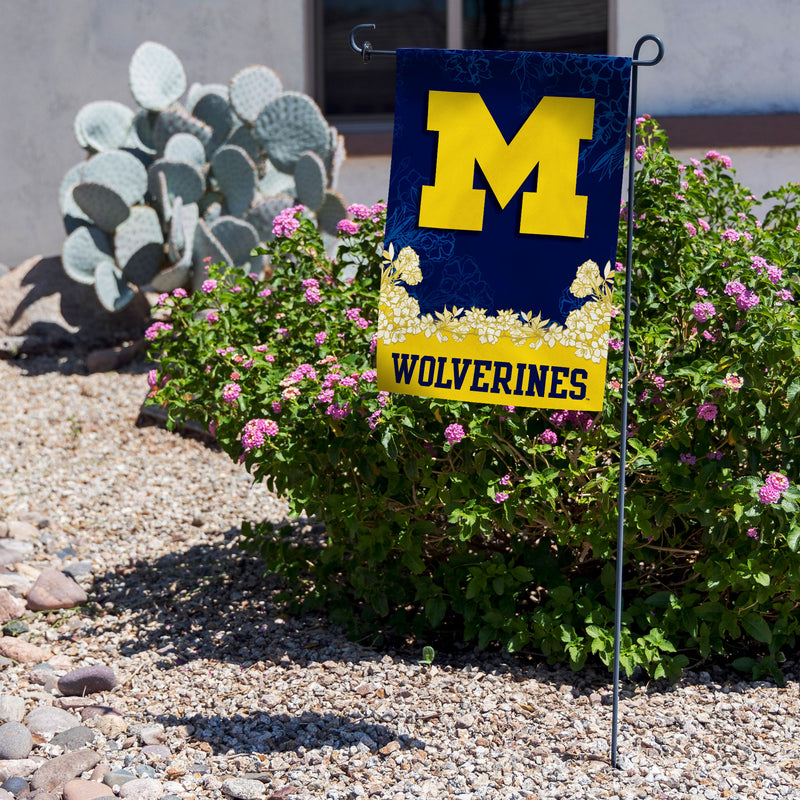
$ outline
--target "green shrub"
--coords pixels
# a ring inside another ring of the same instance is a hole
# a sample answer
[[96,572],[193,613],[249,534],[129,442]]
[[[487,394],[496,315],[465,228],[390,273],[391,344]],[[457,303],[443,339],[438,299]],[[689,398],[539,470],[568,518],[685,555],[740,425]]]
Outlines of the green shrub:
[[[325,521],[325,540],[301,539],[265,524],[243,526],[245,547],[262,554],[268,568],[286,577],[289,596],[297,607],[322,607],[357,634],[410,633],[429,640],[446,627],[483,647],[495,642],[511,650],[526,649],[580,668],[588,658],[612,659],[617,494],[618,490],[622,314],[612,321],[606,405],[598,415],[458,403],[377,392],[373,352],[381,271],[383,208],[351,207],[336,262],[327,258],[315,227],[293,208],[276,220],[277,237],[267,248],[274,273],[271,281],[210,269],[210,283],[192,297],[161,297],[172,321],[149,332],[160,367],[151,376],[153,402],[166,403],[173,423],[192,417],[212,427],[222,448],[290,501],[292,512]],[[800,465],[798,441],[800,325],[796,314],[799,186],[792,184],[772,194],[774,206],[761,225],[753,212],[758,203],[733,177],[728,159],[713,151],[689,166],[677,163],[655,121],[641,119],[639,130],[632,328],[622,664],[628,675],[639,665],[653,677],[675,678],[691,659],[725,656],[742,668],[780,676],[778,664],[800,631],[800,524],[796,519]],[[622,279],[618,275],[615,303],[622,308]]]

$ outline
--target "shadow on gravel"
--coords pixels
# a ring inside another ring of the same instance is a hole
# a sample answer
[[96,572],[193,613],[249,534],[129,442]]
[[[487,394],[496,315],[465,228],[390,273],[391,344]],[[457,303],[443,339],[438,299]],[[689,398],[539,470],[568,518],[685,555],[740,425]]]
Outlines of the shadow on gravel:
[[[166,727],[193,725],[192,740],[209,743],[215,753],[224,753],[232,749],[239,753],[267,753],[295,751],[302,747],[308,750],[329,747],[335,750],[343,750],[363,742],[372,751],[384,747],[391,742],[397,742],[400,749],[424,749],[431,746],[417,738],[402,734],[387,726],[354,719],[344,715],[318,713],[306,711],[296,716],[258,711],[245,715],[201,717],[197,716],[185,717],[167,714],[158,716],[158,722]],[[243,731],[246,735],[247,745],[243,744]]]
[[[208,533],[209,544],[182,545],[181,540],[194,538],[195,533],[176,534],[175,551],[150,561],[136,561],[94,579],[93,598],[108,609],[104,615],[104,626],[108,627],[114,615],[120,616],[120,627],[135,631],[135,636],[119,643],[120,654],[128,656],[145,651],[154,651],[161,657],[157,666],[168,670],[203,657],[239,665],[245,669],[260,661],[288,662],[300,665],[328,660],[377,663],[384,656],[414,664],[421,656],[422,646],[429,643],[395,640],[380,649],[349,640],[344,630],[330,622],[323,613],[300,616],[289,615],[274,598],[284,587],[279,577],[265,573],[264,563],[257,557],[243,552],[237,546],[239,529],[233,528],[223,533]],[[569,685],[575,697],[608,690],[610,675],[589,666],[577,674],[564,665],[549,666],[533,655],[507,653],[499,649],[478,651],[471,642],[466,644],[451,636],[430,643],[436,648],[436,667],[469,672],[475,670],[510,676],[517,682],[533,680],[554,685]],[[624,686],[622,696],[635,693],[636,683]],[[296,521],[299,531],[304,521]]]
[[[127,656],[154,650],[160,657],[157,666],[166,670],[203,658],[240,665],[244,670],[262,661],[300,665],[329,660],[353,663],[376,662],[388,654],[396,661],[414,664],[420,657],[423,644],[433,644],[436,650],[435,665],[446,670],[479,671],[512,677],[515,682],[535,681],[570,692],[575,699],[582,698],[611,705],[611,676],[604,668],[589,665],[576,674],[567,665],[549,665],[534,654],[510,654],[499,649],[481,651],[454,638],[428,642],[395,641],[379,649],[350,641],[344,630],[331,623],[323,613],[293,617],[274,599],[283,586],[278,577],[266,574],[262,560],[237,548],[238,529],[207,533],[208,544],[181,544],[204,535],[191,529],[175,535],[175,551],[155,559],[135,562],[95,578],[93,595],[105,608],[103,625],[108,628],[115,614],[120,617],[119,627],[136,632],[119,643],[120,653]],[[682,683],[707,686],[711,691],[724,686],[734,692],[748,685],[747,678],[726,665],[704,664],[686,672]],[[649,695],[667,695],[675,689],[665,681],[648,681],[644,675],[641,680],[623,680],[619,691],[622,701],[644,691]],[[238,722],[221,716],[209,722],[209,729],[222,726],[222,731]],[[787,664],[787,678],[795,679],[796,670]],[[304,521],[297,520],[298,536]]]
[[221,534],[209,534],[209,544],[195,544],[182,549],[181,540],[199,536],[191,531],[184,536],[176,535],[175,551],[150,561],[135,561],[110,573],[95,577],[93,592],[95,600],[108,608],[104,624],[109,625],[108,615],[126,615],[120,625],[136,631],[135,638],[120,641],[120,653],[128,656],[147,650],[154,650],[163,657],[158,666],[166,669],[197,659],[208,658],[246,666],[262,660],[279,661],[283,655],[298,663],[335,657],[349,643],[344,633],[321,617],[307,616],[298,619],[285,615],[272,599],[282,586],[278,577],[264,574],[264,564],[259,558],[242,552],[235,541],[239,531],[235,528]]

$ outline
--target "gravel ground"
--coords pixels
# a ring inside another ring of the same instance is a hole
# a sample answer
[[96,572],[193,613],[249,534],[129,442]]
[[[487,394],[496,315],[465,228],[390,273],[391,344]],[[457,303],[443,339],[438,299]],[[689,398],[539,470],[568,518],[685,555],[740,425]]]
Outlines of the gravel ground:
[[[278,798],[567,798],[800,798],[799,666],[788,664],[786,685],[746,682],[724,669],[698,667],[675,686],[635,683],[623,685],[619,734],[620,770],[609,766],[611,712],[608,676],[589,670],[579,673],[500,653],[438,652],[433,667],[417,663],[421,644],[406,652],[383,652],[353,643],[321,617],[292,618],[273,602],[276,585],[255,559],[237,549],[240,520],[283,519],[287,508],[223,454],[198,440],[135,424],[146,390],[146,364],[140,361],[118,372],[86,374],[84,359],[74,355],[0,362],[0,520],[25,520],[39,529],[25,562],[7,568],[30,582],[45,566],[72,570],[90,598],[82,607],[26,616],[30,630],[20,638],[48,649],[55,677],[88,665],[106,665],[115,671],[119,685],[91,701],[117,710],[120,724],[85,723],[94,738],[89,746],[109,770],[126,769],[150,780],[144,797],[219,798],[228,796]],[[2,660],[0,695],[23,698],[27,710],[69,705],[39,666]],[[46,735],[37,736],[29,760],[38,765],[64,751]]]

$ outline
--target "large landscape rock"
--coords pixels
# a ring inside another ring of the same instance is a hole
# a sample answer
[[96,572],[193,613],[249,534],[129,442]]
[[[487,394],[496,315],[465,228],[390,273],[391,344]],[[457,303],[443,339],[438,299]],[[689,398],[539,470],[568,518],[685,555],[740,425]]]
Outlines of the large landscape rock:
[[126,340],[140,339],[146,327],[150,312],[149,303],[141,293],[122,311],[113,313],[105,310],[98,301],[93,287],[73,282],[63,270],[59,256],[46,257],[36,255],[5,274],[0,274],[0,350],[10,355],[15,348],[25,352],[35,352],[55,346],[68,344],[89,347],[111,346]]

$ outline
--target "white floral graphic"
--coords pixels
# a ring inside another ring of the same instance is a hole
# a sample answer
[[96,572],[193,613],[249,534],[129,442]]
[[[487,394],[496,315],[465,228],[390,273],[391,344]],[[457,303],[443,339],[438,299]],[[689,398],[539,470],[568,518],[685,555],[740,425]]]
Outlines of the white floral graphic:
[[399,343],[411,335],[424,334],[426,338],[436,337],[440,342],[461,341],[473,334],[482,343],[494,344],[506,337],[515,345],[537,349],[543,345],[553,347],[557,344],[573,349],[577,357],[598,363],[606,356],[610,315],[612,311],[612,286],[613,276],[610,263],[606,264],[603,275],[595,262],[587,261],[580,265],[569,289],[574,296],[588,299],[581,308],[571,311],[563,326],[542,319],[540,314],[502,310],[492,317],[482,308],[462,309],[458,307],[421,316],[418,302],[399,284],[416,285],[423,279],[419,258],[412,248],[404,246],[395,259],[394,248],[391,243],[383,255],[378,333],[379,340],[386,344]]

